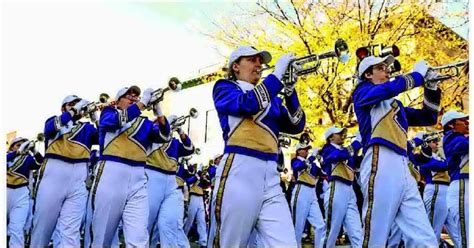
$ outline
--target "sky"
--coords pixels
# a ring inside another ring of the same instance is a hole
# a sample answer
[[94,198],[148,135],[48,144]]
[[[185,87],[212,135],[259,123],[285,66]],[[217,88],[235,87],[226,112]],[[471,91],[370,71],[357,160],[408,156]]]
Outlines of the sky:
[[[60,113],[61,100],[67,95],[76,94],[91,101],[97,101],[100,93],[105,92],[113,97],[121,87],[135,84],[143,89],[165,87],[169,77],[176,76],[182,80],[190,78],[204,68],[220,66],[224,64],[230,51],[202,34],[202,31],[209,27],[210,21],[232,12],[236,3],[228,2],[143,2],[139,3],[116,1],[59,1],[7,1],[2,3],[2,118],[2,129],[4,133],[16,130],[19,136],[34,138],[43,128],[45,119]],[[463,7],[463,1],[456,1],[445,6],[456,11]],[[467,37],[467,27],[456,29],[463,37]],[[456,23],[454,18],[443,20],[449,24]],[[242,5],[255,6],[250,1]]]
[[34,138],[43,128],[44,122],[48,117],[59,114],[61,102],[66,95],[75,94],[91,101],[97,101],[100,93],[105,92],[113,97],[121,87],[135,84],[144,89],[165,87],[169,77],[176,76],[183,80],[197,74],[200,69],[225,63],[224,53],[230,52],[200,33],[219,12],[233,8],[231,3],[140,3],[87,1],[83,2],[27,2],[9,1],[2,4],[2,79],[3,127],[4,133],[17,130],[19,136]]

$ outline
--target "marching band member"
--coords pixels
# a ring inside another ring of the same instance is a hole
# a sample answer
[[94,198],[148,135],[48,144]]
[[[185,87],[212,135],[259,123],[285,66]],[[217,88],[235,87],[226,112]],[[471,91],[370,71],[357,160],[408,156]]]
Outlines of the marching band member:
[[436,124],[439,107],[441,92],[425,83],[423,109],[419,110],[403,106],[401,102],[393,98],[403,92],[424,84],[424,77],[431,79],[437,76],[431,73],[427,73],[428,67],[424,61],[417,63],[413,72],[405,75],[395,77],[395,79],[390,81],[389,66],[395,61],[392,55],[382,58],[371,56],[364,58],[358,66],[358,74],[360,80],[353,93],[354,108],[359,124],[359,128],[364,149],[364,158],[361,164],[361,186],[364,196],[363,216],[364,236],[362,247],[385,247],[393,221],[397,224],[406,238],[405,246],[437,246],[436,238],[430,224],[415,182],[407,168],[407,132],[408,126],[427,126]]
[[452,111],[448,111],[443,116],[441,120],[444,135],[443,140],[443,148],[449,170],[449,174],[451,181],[447,191],[448,219],[453,220],[455,226],[458,231],[456,239],[453,239],[456,247],[469,247],[469,196],[468,192],[469,186],[469,125],[468,116],[462,112]]
[[291,202],[291,206],[293,221],[295,228],[296,241],[297,241],[299,247],[301,247],[302,237],[306,222],[307,219],[315,230],[315,236],[314,247],[321,247],[321,237],[325,234],[326,229],[323,217],[317,201],[315,186],[318,178],[322,174],[321,169],[316,159],[317,153],[315,149],[309,157],[308,151],[312,147],[307,143],[301,143],[301,142],[296,145],[296,157],[291,160],[291,164],[294,176],[295,174],[296,185],[292,193]]
[[200,170],[198,172],[196,166],[191,166],[187,168],[191,175],[191,176],[186,179],[186,182],[189,186],[189,204],[187,217],[184,223],[184,230],[187,236],[189,232],[195,219],[196,219],[197,223],[197,229],[199,237],[199,242],[198,242],[201,247],[205,247],[207,244],[207,238],[206,213],[204,203],[204,190],[209,187],[210,187],[211,183],[207,174]]
[[158,103],[153,106],[157,118],[154,123],[141,115],[141,111],[145,109],[149,104],[157,101],[150,88],[144,91],[141,99],[139,99],[140,89],[136,86],[120,88],[116,96],[116,105],[105,107],[101,113],[99,123],[100,158],[99,163],[96,167],[95,177],[91,192],[92,221],[89,229],[92,247],[99,247],[110,246],[118,227],[120,221],[122,220],[126,246],[148,247],[149,236],[147,230],[149,207],[148,208],[147,179],[144,167],[146,163],[147,156],[146,152],[152,143],[161,143],[169,141],[170,127],[162,113]]
[[78,121],[83,117],[83,108],[89,102],[74,95],[69,95],[63,100],[61,108],[63,114],[49,118],[46,122],[44,131],[46,148],[45,155],[45,160],[40,170],[37,181],[35,203],[33,207],[33,220],[30,247],[43,247],[48,245],[56,227],[55,243],[62,247],[80,247],[80,227],[86,210],[87,194],[85,183],[87,176],[87,163],[89,159],[91,146],[98,143],[98,134],[96,129],[91,123]]
[[25,243],[24,228],[26,224],[30,208],[30,193],[28,188],[30,171],[38,169],[43,161],[43,157],[34,147],[34,143],[24,138],[19,137],[12,140],[7,153],[7,214],[8,224],[7,229],[8,243],[9,247],[24,247]]
[[[153,143],[147,157],[145,169],[148,179],[148,194],[154,196],[149,198],[149,207],[150,209],[148,221],[148,229],[151,239],[150,246],[155,247],[160,242],[161,247],[178,247],[177,241],[179,218],[179,208],[176,208],[180,201],[177,189],[178,187],[176,180],[176,173],[178,169],[178,158],[188,156],[194,154],[194,147],[189,137],[180,127],[176,127],[175,131],[179,134],[180,140],[173,138],[168,142],[164,143]],[[173,123],[177,116],[173,115],[168,117],[168,123]]]
[[357,207],[356,198],[352,185],[355,177],[354,171],[356,170],[355,166],[357,153],[362,147],[360,140],[360,135],[356,135],[356,139],[347,147],[342,147],[346,134],[346,129],[333,126],[326,130],[325,135],[326,143],[320,152],[324,160],[322,168],[328,176],[329,188],[325,193],[324,201],[326,220],[326,233],[321,238],[322,247],[334,247],[342,224],[347,233],[352,247],[361,247],[362,243],[362,225],[360,219],[360,215]]
[[278,146],[278,138],[279,132],[294,134],[302,132],[305,124],[305,115],[299,104],[294,85],[286,87],[286,108],[282,104],[282,100],[276,96],[286,86],[281,82],[290,62],[294,57],[290,55],[284,55],[276,63],[275,71],[258,84],[261,77],[262,64],[270,62],[272,56],[266,51],[259,51],[249,46],[241,46],[232,53],[229,60],[229,78],[218,80],[213,89],[213,99],[219,117],[225,143],[224,155],[217,171],[216,183],[212,198],[211,217],[211,223],[208,247],[231,247],[247,245],[252,230],[256,228],[259,238],[265,246],[297,246],[291,223],[291,215],[284,196],[279,185],[279,174],[277,170]]
[[452,236],[457,234],[448,218],[447,192],[450,181],[447,164],[440,154],[438,145],[439,139],[437,135],[430,134],[426,134],[423,138],[424,145],[423,145],[420,153],[416,155],[416,159],[419,164],[420,172],[426,183],[423,193],[423,198],[426,210],[431,224],[435,232],[439,245],[440,243],[442,227],[445,223],[452,240],[456,240]]

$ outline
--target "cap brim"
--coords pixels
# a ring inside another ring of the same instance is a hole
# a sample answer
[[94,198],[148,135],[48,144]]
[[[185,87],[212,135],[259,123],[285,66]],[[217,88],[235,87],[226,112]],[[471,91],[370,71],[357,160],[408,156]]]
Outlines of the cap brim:
[[267,51],[260,51],[258,54],[262,56],[262,63],[264,64],[268,64],[272,59],[272,58],[271,54]]
[[128,92],[134,91],[138,93],[136,94],[139,95],[141,94],[141,89],[137,86],[134,85],[130,87],[129,88],[127,91]]

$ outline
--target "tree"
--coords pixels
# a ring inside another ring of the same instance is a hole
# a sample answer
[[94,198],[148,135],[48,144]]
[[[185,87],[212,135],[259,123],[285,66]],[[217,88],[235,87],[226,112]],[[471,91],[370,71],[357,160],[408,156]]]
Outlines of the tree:
[[[290,51],[299,56],[322,53],[333,49],[336,39],[341,38],[347,42],[351,51],[351,60],[345,64],[339,62],[336,58],[321,60],[318,73],[300,77],[297,87],[301,102],[307,115],[307,126],[317,133],[322,133],[321,127],[334,124],[347,127],[355,127],[357,123],[353,109],[351,95],[357,81],[353,77],[357,64],[354,54],[358,47],[376,44],[397,45],[401,51],[401,56],[397,58],[401,62],[403,72],[409,72],[416,61],[422,58],[433,66],[451,63],[468,57],[467,42],[447,27],[428,14],[431,9],[435,8],[439,5],[433,2],[403,1],[396,3],[384,0],[376,1],[345,0],[341,1],[292,1],[288,2],[268,1],[258,2],[256,8],[248,9],[239,6],[241,14],[235,14],[231,17],[214,21],[214,29],[204,33],[230,47],[247,44],[270,51],[275,59]],[[467,75],[442,84],[442,88],[445,93],[442,103],[442,109],[455,107],[463,109],[467,106],[468,82]],[[401,101],[410,106],[422,105],[422,89],[416,89],[400,96]]]

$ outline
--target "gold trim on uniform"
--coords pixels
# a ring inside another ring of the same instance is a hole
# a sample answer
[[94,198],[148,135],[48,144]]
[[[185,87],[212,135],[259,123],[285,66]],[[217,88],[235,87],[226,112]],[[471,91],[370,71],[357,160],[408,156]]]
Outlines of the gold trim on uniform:
[[70,133],[66,133],[51,142],[46,149],[45,153],[50,154],[54,154],[62,156],[73,159],[90,159],[90,149],[85,145],[79,142],[72,139],[82,130],[85,125],[84,123],[80,123],[79,125],[71,129]]
[[239,146],[267,153],[278,153],[277,141],[271,131],[267,130],[259,125],[250,117],[245,117],[239,125],[235,128],[233,132],[229,134],[227,145],[234,146]]
[[[95,179],[92,190],[91,198],[91,202],[92,214],[94,213],[95,207],[95,198],[97,189],[105,166],[105,161],[100,161],[99,167],[98,167],[97,171],[97,175],[95,178]],[[90,236],[91,240],[90,243],[92,247],[93,239],[93,230],[92,223],[91,221],[90,228]]]
[[465,216],[465,210],[464,206],[465,196],[464,198],[465,192],[465,183],[464,179],[459,179],[459,184],[460,182],[459,189],[459,210],[460,224],[461,238],[460,236],[461,242],[461,247],[467,247],[467,237],[468,233],[466,233],[466,229],[465,222],[466,221]]
[[296,224],[296,214],[297,204],[299,193],[301,188],[301,184],[297,184],[297,188],[295,193],[295,197],[293,203],[293,222],[295,226]]
[[21,155],[15,159],[12,166],[9,167],[7,171],[7,183],[8,185],[17,186],[23,184],[28,183],[28,178],[21,174],[16,172],[16,170],[22,166],[25,161],[27,157],[27,155]]
[[314,186],[316,185],[316,177],[310,174],[310,173],[306,168],[298,177],[297,183],[298,182],[300,182]]
[[169,142],[164,144],[147,156],[146,160],[146,164],[149,166],[161,169],[167,171],[172,172],[176,172],[177,168],[177,161],[173,158],[168,156],[166,152],[166,150],[170,147],[171,143],[172,142]]
[[441,171],[439,172],[435,172],[433,176],[432,177],[432,181],[435,182],[440,182],[449,184],[450,182],[450,177],[448,171]]
[[221,208],[224,190],[228,175],[230,170],[232,166],[235,155],[235,153],[230,153],[224,165],[223,172],[221,177],[219,187],[216,196],[215,214],[216,220],[216,231],[215,236],[213,242],[213,247],[219,248],[220,246],[220,240],[221,218]]
[[407,136],[406,131],[400,126],[396,120],[397,114],[400,109],[396,101],[391,104],[392,109],[375,124],[372,130],[372,138],[382,138],[386,140],[391,142],[401,148],[405,150],[407,149]]
[[335,191],[335,181],[331,181],[330,196],[328,206],[328,210],[326,214],[327,215],[327,219],[326,224],[327,222],[326,232],[326,236],[325,241],[323,247],[326,247],[327,241],[328,240],[331,228],[332,214],[332,210],[334,197]]
[[337,176],[347,180],[352,181],[354,180],[354,172],[352,168],[345,163],[341,162],[338,162],[332,171],[331,174],[333,176]]
[[415,168],[412,162],[410,161],[408,161],[408,166],[410,174],[411,174],[417,183],[421,181],[421,175],[419,171],[415,169]]
[[368,207],[366,213],[364,227],[364,237],[362,247],[368,247],[368,245],[370,237],[370,227],[371,217],[374,200],[374,187],[375,179],[378,167],[379,151],[379,147],[378,145],[374,145],[373,147],[372,166],[370,175],[369,179],[368,190]]
[[104,148],[103,155],[110,155],[125,158],[136,161],[141,161],[145,162],[147,157],[146,152],[142,145],[130,136],[140,129],[144,121],[144,117],[137,117],[131,126],[123,132],[119,134],[110,141]]
[[439,190],[439,186],[438,184],[434,184],[435,188],[431,202],[430,212],[429,219],[432,226],[433,226],[434,222],[434,214],[436,201]]
[[465,174],[469,174],[469,160],[467,160],[463,165],[460,170],[460,173]]

